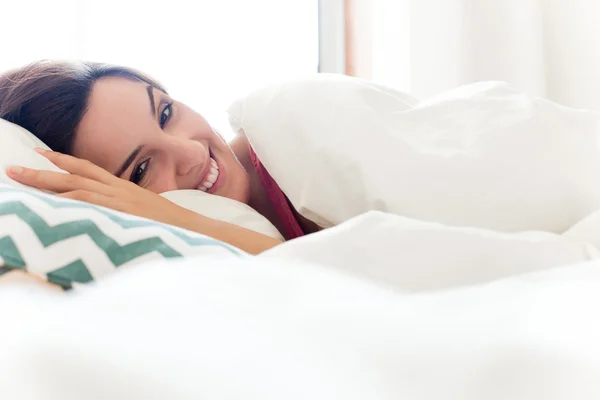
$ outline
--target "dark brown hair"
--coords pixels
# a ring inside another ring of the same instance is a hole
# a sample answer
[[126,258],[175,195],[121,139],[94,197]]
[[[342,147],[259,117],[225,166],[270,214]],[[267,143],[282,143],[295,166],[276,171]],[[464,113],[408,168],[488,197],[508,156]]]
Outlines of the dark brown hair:
[[135,70],[129,68],[90,62],[73,62],[39,61],[0,75],[0,118],[10,121],[28,130],[55,151],[70,154],[72,149],[76,130],[88,107],[88,102],[94,83],[104,77],[117,77],[144,82],[164,92],[164,88],[154,80]]

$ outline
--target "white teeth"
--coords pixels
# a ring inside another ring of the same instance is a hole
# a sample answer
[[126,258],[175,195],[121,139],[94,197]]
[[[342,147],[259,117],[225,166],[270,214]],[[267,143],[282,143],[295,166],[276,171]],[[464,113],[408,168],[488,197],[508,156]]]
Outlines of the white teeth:
[[218,176],[218,173],[213,173],[211,172],[206,178],[205,182],[214,184]]
[[219,175],[219,171],[218,166],[215,160],[211,158],[210,157],[211,167],[210,165],[210,170],[207,175],[206,174],[205,181],[197,188],[205,192],[209,189],[213,187],[214,184],[217,180]]

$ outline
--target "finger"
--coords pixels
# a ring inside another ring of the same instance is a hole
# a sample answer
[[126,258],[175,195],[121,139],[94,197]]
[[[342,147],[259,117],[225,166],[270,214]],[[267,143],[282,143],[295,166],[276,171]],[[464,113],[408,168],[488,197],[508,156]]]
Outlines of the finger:
[[99,205],[102,205],[108,201],[109,197],[98,193],[85,190],[77,189],[79,190],[75,190],[58,194],[59,197],[82,201],[88,203]]
[[124,203],[113,197],[108,196],[95,192],[88,191],[84,190],[74,190],[74,191],[58,194],[57,196],[64,198],[72,199],[108,208],[118,211],[126,212],[124,209]]
[[16,181],[29,186],[58,193],[68,192],[76,190],[85,190],[102,194],[109,195],[113,190],[111,187],[105,184],[91,179],[76,175],[68,174],[52,171],[38,170],[21,167],[10,167],[7,171],[8,176]]
[[121,180],[102,168],[86,160],[81,159],[65,154],[36,148],[36,152],[42,155],[58,167],[72,174],[107,184],[112,185]]

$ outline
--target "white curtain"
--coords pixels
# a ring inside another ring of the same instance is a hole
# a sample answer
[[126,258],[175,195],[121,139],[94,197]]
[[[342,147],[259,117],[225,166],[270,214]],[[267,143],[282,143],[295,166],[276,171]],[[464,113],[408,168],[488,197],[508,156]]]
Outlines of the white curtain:
[[371,78],[408,91],[419,97],[425,97],[456,86],[482,80],[505,80],[533,95],[543,96],[570,106],[600,110],[600,1],[596,0],[364,0],[362,4],[370,4],[371,25],[369,34],[372,38],[371,57]]
[[78,59],[113,63],[137,68],[151,75],[165,85],[174,96],[206,115],[217,125],[225,123],[222,113],[231,100],[256,87],[273,81],[316,72],[318,67],[318,0],[312,0],[112,0],[26,0],[22,1],[2,1],[0,71],[39,59]]

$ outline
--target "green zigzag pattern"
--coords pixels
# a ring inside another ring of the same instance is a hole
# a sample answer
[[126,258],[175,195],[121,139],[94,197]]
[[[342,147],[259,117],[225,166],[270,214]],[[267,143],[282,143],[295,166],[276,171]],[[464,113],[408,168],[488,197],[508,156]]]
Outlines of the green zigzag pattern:
[[[153,251],[158,251],[164,258],[181,257],[180,253],[175,250],[158,237],[147,238],[122,246],[100,230],[95,223],[89,220],[80,220],[67,222],[54,226],[50,226],[36,213],[31,210],[21,201],[0,202],[0,216],[13,214],[30,225],[45,248],[63,240],[81,235],[88,235],[95,244],[106,253],[113,264],[117,267],[133,259]],[[225,248],[236,255],[241,255],[231,247],[213,239],[201,237],[193,237],[180,230],[171,227],[167,225],[151,221],[127,220],[93,205],[56,200],[47,195],[40,195],[27,190],[8,188],[0,188],[0,192],[20,192],[37,198],[58,209],[67,208],[83,208],[98,212],[106,216],[124,229],[143,227],[158,227],[170,232],[181,239],[190,246],[215,245]],[[48,280],[60,285],[65,288],[70,288],[72,282],[86,283],[94,279],[81,259],[78,259],[47,274]],[[0,268],[0,276],[13,268],[25,268],[26,264],[17,247],[10,236],[0,237],[0,248],[2,256],[9,265]]]
[[26,265],[18,249],[10,236],[6,236],[0,239],[0,255],[6,260],[4,261],[10,260],[10,264],[12,268],[24,268]]
[[166,224],[147,220],[130,220],[122,218],[115,213],[113,213],[100,207],[81,202],[74,202],[55,199],[50,195],[39,194],[27,189],[21,189],[9,187],[0,187],[0,193],[9,192],[19,192],[39,199],[45,202],[49,205],[57,209],[89,209],[104,215],[120,226],[125,229],[144,227],[157,227],[167,231],[181,239],[186,243],[191,246],[213,245],[222,247],[237,255],[241,254],[230,246],[212,238],[204,237],[194,237],[189,235],[183,230],[178,228],[174,228]]
[[[45,248],[62,241],[82,235],[88,235],[97,246],[104,251],[115,266],[119,266],[153,250],[158,252],[166,258],[181,257],[180,253],[176,251],[157,237],[148,238],[133,242],[122,246],[110,237],[103,233],[94,222],[87,220],[79,220],[71,221],[52,226],[48,225],[39,215],[30,209],[20,201],[0,203],[0,216],[10,215],[14,214],[29,225],[38,237]],[[13,242],[10,248],[17,249]],[[11,238],[5,236],[4,240]]]

